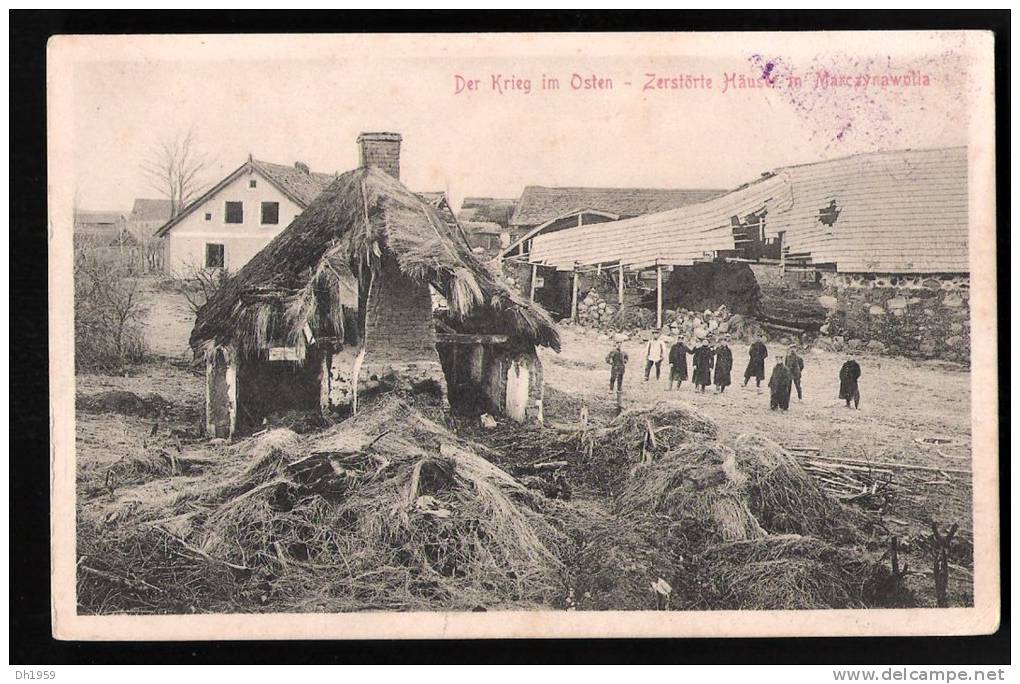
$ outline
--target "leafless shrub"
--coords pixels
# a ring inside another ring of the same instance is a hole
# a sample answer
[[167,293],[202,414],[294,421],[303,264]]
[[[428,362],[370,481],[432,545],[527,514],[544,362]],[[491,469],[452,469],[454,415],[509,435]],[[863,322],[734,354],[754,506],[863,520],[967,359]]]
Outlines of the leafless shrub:
[[128,362],[139,362],[145,357],[143,329],[144,306],[141,295],[139,264],[132,258],[122,258],[118,250],[111,248],[98,239],[81,238],[76,240],[74,260],[75,318],[75,360],[77,369],[115,369]]
[[229,282],[232,276],[228,270],[223,268],[209,269],[194,267],[188,267],[182,275],[174,279],[174,287],[187,301],[192,311],[196,313],[223,287]]

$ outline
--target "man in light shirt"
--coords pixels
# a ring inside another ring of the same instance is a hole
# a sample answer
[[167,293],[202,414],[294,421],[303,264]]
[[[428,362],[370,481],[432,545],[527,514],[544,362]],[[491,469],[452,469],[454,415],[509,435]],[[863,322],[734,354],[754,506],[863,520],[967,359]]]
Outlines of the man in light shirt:
[[666,356],[668,352],[666,343],[661,337],[660,331],[656,330],[653,334],[653,339],[647,343],[646,350],[645,381],[650,380],[650,372],[654,364],[656,375],[656,380],[660,379],[662,361]]

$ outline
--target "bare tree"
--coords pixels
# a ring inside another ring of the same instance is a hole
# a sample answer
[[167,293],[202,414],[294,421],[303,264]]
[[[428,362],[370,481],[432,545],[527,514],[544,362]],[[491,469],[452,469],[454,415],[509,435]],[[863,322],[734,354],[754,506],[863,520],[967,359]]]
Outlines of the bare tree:
[[148,157],[142,164],[142,169],[148,178],[151,186],[171,202],[171,217],[177,216],[183,208],[203,190],[204,185],[201,177],[210,165],[209,158],[203,153],[199,151],[196,137],[192,128],[185,132],[167,136],[154,145]]

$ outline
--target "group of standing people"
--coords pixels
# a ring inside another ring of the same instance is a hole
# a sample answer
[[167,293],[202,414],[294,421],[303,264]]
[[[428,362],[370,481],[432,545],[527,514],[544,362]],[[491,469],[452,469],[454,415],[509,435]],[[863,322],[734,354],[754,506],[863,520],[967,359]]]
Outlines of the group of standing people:
[[[692,357],[693,374],[691,378],[697,391],[704,392],[708,386],[714,384],[717,393],[722,393],[731,383],[733,355],[728,343],[730,336],[725,336],[713,347],[705,341],[696,346],[690,346],[680,338],[670,348],[657,330],[646,344],[644,380],[649,381],[654,367],[656,380],[660,379],[663,360],[669,364],[669,391],[676,385],[677,390],[688,377],[687,355]],[[793,389],[796,389],[798,400],[803,400],[802,377],[805,364],[795,345],[784,355],[779,356],[768,382],[771,410],[788,410]],[[840,387],[839,398],[845,400],[847,407],[859,408],[860,394],[858,383],[861,373],[860,366],[851,354],[839,371]],[[763,338],[756,338],[748,349],[749,360],[745,369],[743,387],[753,378],[759,393],[765,376],[765,360],[769,354]],[[628,354],[622,350],[622,344],[618,342],[605,360],[611,366],[610,389],[621,390]]]

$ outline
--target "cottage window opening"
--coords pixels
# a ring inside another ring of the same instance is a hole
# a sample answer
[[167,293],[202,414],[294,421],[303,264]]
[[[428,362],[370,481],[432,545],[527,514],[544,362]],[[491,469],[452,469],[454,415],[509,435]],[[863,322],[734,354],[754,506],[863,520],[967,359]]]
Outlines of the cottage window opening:
[[206,221],[211,221],[212,219],[212,213],[210,212],[205,212],[204,217]]
[[256,188],[257,186],[257,180],[253,178],[249,180],[249,188]]
[[206,243],[206,268],[223,268],[225,265],[225,247],[223,244],[211,243]]
[[261,223],[265,225],[275,225],[279,223],[279,202],[261,202]]
[[243,203],[238,201],[227,201],[225,204],[225,222],[229,224],[239,224],[243,223]]

